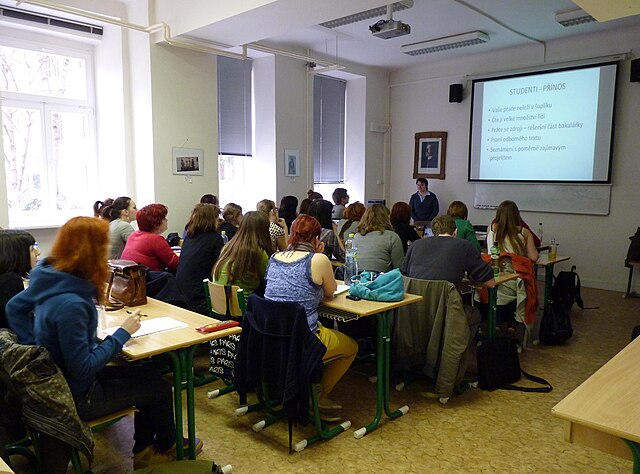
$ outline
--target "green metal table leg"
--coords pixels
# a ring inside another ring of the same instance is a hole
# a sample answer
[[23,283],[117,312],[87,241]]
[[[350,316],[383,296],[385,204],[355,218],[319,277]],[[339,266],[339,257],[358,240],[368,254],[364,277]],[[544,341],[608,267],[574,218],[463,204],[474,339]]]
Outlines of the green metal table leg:
[[166,353],[171,361],[173,370],[174,398],[174,411],[176,430],[176,459],[181,461],[184,457],[183,442],[182,436],[183,434],[182,403],[182,375],[181,366],[182,366],[179,354],[172,351]]
[[497,307],[497,287],[488,289],[488,337],[489,341],[494,341],[496,333]]
[[624,439],[625,442],[631,450],[633,459],[633,474],[640,474],[640,445],[632,441]]
[[187,398],[187,413],[188,435],[189,442],[188,453],[188,458],[192,460],[196,460],[195,445],[195,406],[194,385],[193,362],[194,355],[198,346],[192,346],[181,350],[184,365],[183,368],[183,376],[186,380]]
[[551,303],[551,292],[553,281],[553,270],[554,264],[550,264],[545,267],[545,275],[544,298],[544,314],[546,314],[549,307]]
[[390,359],[391,355],[391,330],[393,318],[397,314],[397,309],[388,311],[383,315],[384,323],[384,406],[385,413],[392,419],[399,417],[407,413],[410,408],[406,405],[405,405],[395,410],[391,410],[390,405],[390,381],[391,363]]

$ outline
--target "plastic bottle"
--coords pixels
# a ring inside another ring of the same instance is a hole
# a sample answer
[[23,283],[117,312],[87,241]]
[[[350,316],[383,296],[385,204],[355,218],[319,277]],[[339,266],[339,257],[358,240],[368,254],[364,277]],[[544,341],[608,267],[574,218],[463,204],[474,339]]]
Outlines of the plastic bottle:
[[345,242],[345,257],[344,280],[345,284],[349,285],[351,282],[351,277],[352,277],[358,274],[357,259],[357,248],[353,244],[353,239],[355,234],[350,233],[347,240]]
[[491,261],[491,267],[493,271],[494,275],[498,275],[500,271],[500,251],[498,246],[495,242],[490,249]]
[[537,235],[540,240],[540,242],[543,242],[543,226],[542,222],[539,222],[537,231]]
[[226,231],[222,230],[224,231],[221,231],[221,235],[223,243],[223,246],[227,244],[229,239],[228,238],[227,234],[226,236]]
[[549,260],[555,260],[557,256],[557,245],[555,239],[551,239],[548,252],[548,256]]

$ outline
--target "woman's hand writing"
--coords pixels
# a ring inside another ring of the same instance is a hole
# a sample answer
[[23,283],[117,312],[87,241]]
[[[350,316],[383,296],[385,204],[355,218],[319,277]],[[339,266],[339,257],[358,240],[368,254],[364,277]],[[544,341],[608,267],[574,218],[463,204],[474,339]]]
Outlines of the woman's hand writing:
[[140,320],[140,310],[138,309],[133,312],[123,323],[121,326],[124,329],[131,335],[140,329],[141,325]]

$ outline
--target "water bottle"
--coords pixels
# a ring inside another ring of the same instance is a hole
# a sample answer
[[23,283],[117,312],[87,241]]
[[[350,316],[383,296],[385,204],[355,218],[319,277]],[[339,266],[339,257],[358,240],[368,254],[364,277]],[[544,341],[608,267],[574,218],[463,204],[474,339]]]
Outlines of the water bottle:
[[543,226],[542,222],[539,222],[537,231],[537,235],[540,240],[541,244],[543,241]]
[[557,256],[557,245],[555,239],[551,239],[550,246],[549,244],[548,256],[549,260],[555,260]]
[[497,276],[500,272],[500,251],[498,246],[495,242],[490,249],[491,261],[491,267],[495,276]]
[[355,234],[350,233],[347,240],[345,242],[345,259],[344,280],[345,284],[350,285],[352,277],[358,274],[357,261],[357,248],[353,244],[353,239]]
[[228,238],[227,234],[226,236],[226,231],[222,230],[224,231],[221,231],[221,237],[223,242],[223,246],[227,244],[229,239]]

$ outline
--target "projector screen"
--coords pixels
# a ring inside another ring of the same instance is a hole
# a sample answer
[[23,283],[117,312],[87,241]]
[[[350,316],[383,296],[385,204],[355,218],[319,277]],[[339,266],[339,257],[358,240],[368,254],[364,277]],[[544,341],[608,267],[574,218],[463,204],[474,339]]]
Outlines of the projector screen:
[[478,182],[547,182],[610,183],[610,168],[613,137],[613,124],[617,62],[474,80],[472,90],[469,167],[468,180]]

